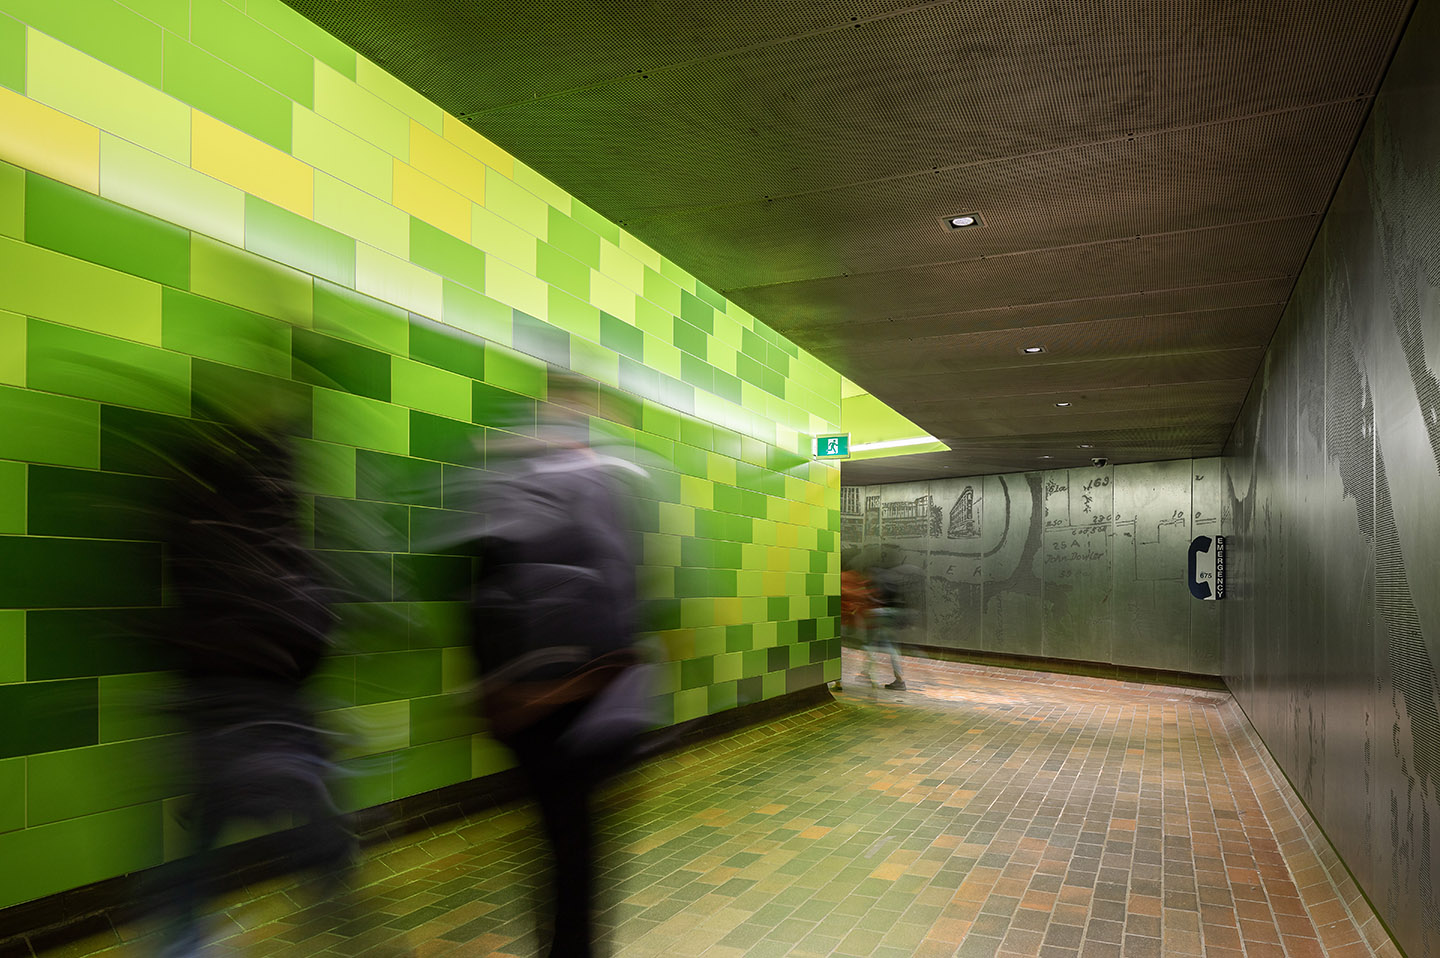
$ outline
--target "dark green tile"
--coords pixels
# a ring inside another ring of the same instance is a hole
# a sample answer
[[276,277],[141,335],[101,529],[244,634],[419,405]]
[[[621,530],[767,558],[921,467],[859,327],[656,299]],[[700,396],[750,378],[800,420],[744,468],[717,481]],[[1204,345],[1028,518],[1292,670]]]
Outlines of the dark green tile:
[[644,362],[644,332],[637,327],[607,313],[602,312],[600,324],[601,344],[637,362]]
[[171,457],[175,449],[192,440],[196,433],[194,424],[189,419],[107,405],[99,408],[100,467],[107,471],[162,476],[172,473]]
[[673,336],[673,345],[684,352],[688,353],[702,360],[707,358],[708,344],[708,338],[704,331],[677,317],[672,322]]
[[25,237],[27,242],[177,288],[189,287],[190,232],[84,191],[32,173],[26,173],[26,206]]
[[689,689],[712,685],[714,681],[714,656],[705,656],[700,658],[688,659],[681,662],[681,688]]
[[477,722],[471,696],[466,692],[410,699],[411,741],[413,745],[472,735],[477,729]]
[[288,375],[290,368],[290,327],[280,321],[226,304],[167,287],[162,290],[162,344],[166,349],[272,375]]
[[0,536],[0,608],[56,608],[158,606],[160,598],[160,549],[159,544],[85,539],[59,539]]
[[674,569],[674,590],[677,598],[689,598],[713,595],[710,588],[709,569],[695,569],[682,567]]
[[471,641],[472,625],[469,601],[424,601],[409,603],[410,649],[454,648],[468,645]]
[[[337,619],[331,634],[338,652],[359,653],[404,651],[409,648],[409,605],[400,603],[339,603],[333,606]],[[353,661],[350,665],[353,682]]]
[[410,416],[410,452],[412,456],[462,465],[472,465],[481,459],[481,445],[485,436],[485,429],[480,426],[412,410]]
[[550,325],[519,310],[514,310],[513,315],[512,343],[515,349],[564,369],[570,366],[570,334],[564,330]]
[[98,679],[90,678],[64,681],[0,685],[0,714],[7,717],[0,724],[0,758],[59,750],[96,744],[98,740]]
[[696,281],[697,288],[696,293],[699,298],[718,312],[726,312],[728,308],[727,301],[720,293],[703,283]]
[[391,357],[383,352],[308,330],[296,329],[293,334],[293,377],[301,382],[343,390],[352,394],[388,402],[391,397]]
[[156,511],[163,503],[168,484],[158,479],[85,470],[33,465],[30,469],[30,491],[28,497],[28,530],[31,535],[117,539],[142,539],[156,534]]
[[468,737],[428,743],[408,749],[396,755],[394,775],[395,795],[399,797],[417,794],[466,780],[470,777],[471,759],[471,746]]
[[473,561],[466,556],[411,554],[395,556],[395,586],[397,599],[417,602],[436,601],[458,601],[468,596],[473,580]]
[[753,624],[746,623],[744,624],[731,625],[726,627],[726,652],[748,652],[754,647]]
[[686,322],[708,334],[714,334],[714,308],[698,297],[682,289],[681,294],[681,318]]
[[442,505],[446,508],[461,511],[467,511],[475,508],[481,486],[487,474],[479,469],[444,463],[442,477],[443,499]]
[[138,609],[55,609],[33,610],[27,613],[26,646],[26,676],[31,681],[154,671],[171,668],[172,660],[161,640],[175,627],[176,610],[161,608]]
[[715,566],[714,551],[715,544],[712,540],[693,537],[686,537],[681,540],[681,559],[683,567],[696,568],[709,568]]
[[333,583],[339,602],[388,602],[393,600],[393,555],[389,553],[347,551],[320,551],[315,554],[324,569],[328,580]]
[[485,253],[471,244],[412,216],[410,234],[410,259],[417,265],[440,274],[479,291],[485,289]]
[[389,653],[372,653],[356,655],[357,702],[365,704],[439,694],[441,677],[441,653],[437,650],[419,650]]
[[478,545],[473,537],[477,527],[477,517],[474,512],[427,507],[410,507],[411,550],[418,553],[454,556],[471,556],[477,554]]
[[476,423],[522,433],[534,432],[537,424],[539,404],[531,398],[477,380],[472,387],[472,420]]
[[191,360],[191,405],[195,417],[215,421],[231,421],[237,418],[273,429],[277,428],[299,438],[309,438],[312,433],[313,407],[313,387],[286,377],[270,375],[206,360]]
[[772,596],[767,599],[767,620],[772,621],[780,621],[786,619],[789,614],[789,596]]
[[356,465],[356,494],[358,498],[413,505],[439,507],[442,503],[442,468],[439,463],[369,450],[357,450],[355,455]]
[[485,355],[484,340],[460,330],[416,315],[412,315],[409,330],[409,358],[477,380],[483,380],[485,372]]
[[321,549],[384,552],[404,552],[409,546],[409,508],[405,505],[367,500],[316,497],[314,501],[314,521],[315,547]]

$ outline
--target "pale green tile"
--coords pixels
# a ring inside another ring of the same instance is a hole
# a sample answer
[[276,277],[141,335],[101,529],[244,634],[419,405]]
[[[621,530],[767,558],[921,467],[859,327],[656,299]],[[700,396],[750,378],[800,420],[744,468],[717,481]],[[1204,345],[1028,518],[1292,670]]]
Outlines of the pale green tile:
[[408,261],[367,245],[360,245],[356,251],[356,290],[378,299],[438,320],[443,310],[443,277],[414,265]]
[[188,164],[190,155],[190,109],[186,104],[125,73],[32,29],[28,34],[27,96],[175,161]]
[[339,179],[318,171],[315,178],[314,211],[315,221],[395,256],[409,258],[409,214]]
[[443,134],[443,112],[441,108],[368,60],[362,57],[357,60],[356,79],[359,85],[386,102],[405,115],[414,119],[438,134]]
[[[25,621],[25,612],[21,610],[0,610],[0,684],[25,681],[25,644],[26,640]],[[0,492],[4,492],[3,478],[0,478]],[[23,532],[23,526],[20,530],[10,529],[6,532]]]
[[506,220],[540,240],[546,240],[548,232],[549,205],[542,199],[499,172],[486,168],[485,207],[498,216]]
[[[393,157],[381,148],[297,103],[293,110],[293,155],[298,159],[315,167],[318,171],[343,181],[381,201],[388,202],[392,195]],[[316,208],[320,208],[319,181],[317,177]]]
[[335,710],[326,713],[327,724],[335,728],[347,737],[344,755],[370,755],[407,748],[410,742],[409,700],[398,700]]
[[599,343],[601,339],[600,328],[601,323],[600,311],[589,303],[574,296],[552,285],[547,294],[547,320],[550,324],[594,343]]
[[643,266],[656,270],[660,270],[662,258],[659,253],[628,232],[621,232],[619,246],[621,250],[640,261]]
[[408,160],[409,132],[409,118],[387,102],[325,64],[316,63],[314,111],[400,160]]
[[643,295],[649,301],[672,315],[679,315],[681,308],[681,287],[660,273],[646,267]]
[[516,161],[514,165],[514,180],[517,185],[540,198],[543,202],[569,216],[572,208],[572,197],[568,193],[522,162]]
[[405,408],[329,389],[317,387],[314,391],[314,437],[318,440],[407,455],[409,450],[409,412]]
[[176,162],[121,138],[102,132],[100,151],[100,194],[106,198],[231,245],[243,246],[245,195],[243,191],[193,170],[184,162]]
[[[487,207],[474,205],[472,209],[472,243],[491,257],[498,258],[525,272],[535,273],[538,241],[534,235]],[[487,177],[499,176],[499,174],[487,173]]]
[[311,326],[313,306],[313,279],[309,275],[241,249],[195,234],[192,238],[191,263],[191,290],[198,294],[302,326]]
[[313,275],[347,287],[354,286],[357,256],[354,238],[254,196],[246,196],[246,249]]
[[696,283],[695,278],[668,258],[663,258],[659,273],[682,289],[689,292],[694,293],[696,289]]
[[548,312],[549,285],[536,277],[502,261],[491,261],[488,265],[486,279],[486,294],[493,299],[543,320]]
[[644,283],[644,263],[617,245],[602,240],[600,248],[600,264],[599,271],[635,293],[643,293]]
[[469,332],[505,346],[513,344],[513,312],[510,307],[459,283],[445,280],[443,294],[442,321],[448,325]]
[[0,384],[22,386],[26,385],[26,349],[27,321],[25,317],[14,313],[0,311]]
[[394,357],[392,369],[392,400],[396,404],[456,419],[469,420],[471,415],[472,379],[445,370],[399,357]]
[[161,29],[157,24],[112,0],[87,0],[83,2],[58,2],[54,0],[3,0],[4,11],[50,36],[79,49],[153,86],[159,86],[161,77]]
[[158,345],[161,331],[160,290],[157,284],[0,236],[0,310],[34,316],[127,339]]
[[612,350],[586,339],[572,338],[570,345],[570,368],[575,372],[601,383],[619,387],[619,356]]

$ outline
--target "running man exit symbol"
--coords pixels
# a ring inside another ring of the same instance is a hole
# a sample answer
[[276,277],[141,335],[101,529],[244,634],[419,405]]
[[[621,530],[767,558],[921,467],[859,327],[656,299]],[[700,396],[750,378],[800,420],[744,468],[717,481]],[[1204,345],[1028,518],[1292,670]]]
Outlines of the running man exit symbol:
[[821,459],[834,459],[849,458],[849,434],[840,434],[842,435],[817,436],[815,443],[815,457]]

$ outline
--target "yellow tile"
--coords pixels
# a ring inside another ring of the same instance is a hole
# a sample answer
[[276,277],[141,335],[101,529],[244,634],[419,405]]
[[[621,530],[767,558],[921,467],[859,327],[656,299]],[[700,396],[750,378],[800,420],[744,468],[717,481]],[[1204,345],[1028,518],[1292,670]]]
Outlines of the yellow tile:
[[798,543],[798,527],[787,523],[778,526],[775,545],[788,548],[796,547]]
[[484,204],[486,165],[447,139],[439,136],[417,121],[412,121],[410,127],[410,165],[479,204]]
[[313,214],[313,168],[269,145],[195,109],[192,113],[192,168],[307,218]]
[[443,134],[445,138],[486,165],[513,179],[514,160],[509,154],[455,117],[445,113],[443,121]]
[[720,625],[734,625],[744,623],[743,601],[737,597],[721,597],[715,599],[715,624]]
[[710,452],[707,456],[707,474],[713,481],[730,485],[736,485],[736,461],[730,457]]
[[0,86],[0,158],[19,166],[93,193],[99,190],[99,154],[100,134],[98,129],[8,89]]
[[791,502],[789,505],[790,516],[789,521],[793,523],[802,525],[809,523],[811,516],[811,508],[805,504],[800,502]]
[[762,594],[770,596],[786,595],[787,575],[784,571],[764,571],[763,578],[763,587]]
[[686,505],[697,508],[713,509],[713,485],[709,480],[699,477],[681,475],[681,491],[682,499]]
[[393,163],[393,204],[422,220],[457,237],[468,241],[470,237],[470,201],[414,167],[396,159]]

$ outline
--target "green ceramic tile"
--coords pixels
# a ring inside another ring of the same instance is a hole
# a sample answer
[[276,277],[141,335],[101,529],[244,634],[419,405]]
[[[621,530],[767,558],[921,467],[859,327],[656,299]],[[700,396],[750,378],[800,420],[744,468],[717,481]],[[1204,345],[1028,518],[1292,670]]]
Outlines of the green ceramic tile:
[[253,196],[246,196],[245,247],[258,254],[344,286],[353,286],[355,282],[356,248],[354,239]]
[[441,108],[401,81],[375,64],[362,57],[357,60],[356,79],[363,87],[390,104],[407,116],[414,119],[438,134],[443,128],[443,112]]
[[0,537],[0,607],[21,608],[44,607],[60,608],[142,606],[159,604],[160,556],[158,544],[97,540]]
[[553,206],[548,212],[548,225],[546,239],[548,244],[578,261],[588,269],[600,269],[600,237],[592,230]]
[[25,672],[26,612],[22,610],[0,610],[0,684],[5,684],[25,681]]
[[69,681],[37,682],[0,686],[0,714],[7,715],[7,721],[0,724],[0,757],[34,754],[95,744],[97,740],[97,679],[90,678]]
[[[619,246],[621,231],[619,227],[576,199],[572,204],[571,215],[576,229],[583,229],[595,234],[598,239],[604,239],[613,246]],[[565,247],[570,240],[556,238],[552,232],[552,242]],[[597,261],[591,264],[599,270],[599,242],[595,243]],[[552,215],[551,228],[553,232],[555,216],[561,215],[558,210]],[[573,252],[580,259],[589,262],[588,256]],[[580,240],[588,245],[590,241],[582,236]]]
[[356,450],[353,456],[355,494],[362,498],[413,505],[439,507],[442,499],[442,469],[439,463],[366,450]]
[[487,254],[497,258],[521,270],[534,273],[536,263],[537,237],[486,207],[476,206],[472,208],[472,243]]
[[0,761],[0,833],[12,831],[25,827],[26,759],[18,757]]
[[258,22],[225,3],[203,2],[192,4],[190,39],[198,46],[295,101],[309,107],[313,101],[313,60],[311,56]]
[[603,311],[600,318],[601,343],[611,349],[638,362],[644,362],[644,334],[640,329]]
[[464,285],[483,292],[485,288],[485,253],[476,247],[412,216],[410,223],[410,259],[417,265],[441,274]]
[[736,680],[729,681],[721,681],[708,687],[707,694],[707,708],[708,714],[713,714],[738,707],[738,689]]
[[297,381],[341,390],[354,395],[389,402],[392,391],[391,371],[392,359],[386,353],[305,329],[294,329],[292,339],[293,360],[292,373]]
[[249,252],[212,240],[197,233],[192,235],[191,266],[191,292],[285,321],[307,326],[311,324],[316,298],[312,289],[319,284],[310,276]]
[[540,242],[537,249],[536,275],[542,280],[555,285],[577,297],[588,300],[590,293],[590,267],[561,250],[545,242]]
[[643,296],[646,300],[673,316],[680,313],[680,297],[681,289],[673,282],[654,270],[645,267]]
[[291,101],[285,96],[195,45],[173,34],[164,35],[163,81],[158,85],[166,92],[202,111],[287,153],[291,150]]
[[161,75],[161,30],[159,26],[112,0],[87,0],[85,4],[56,3],[51,0],[5,0],[5,12],[49,35],[81,50],[153,86],[159,86]]
[[409,452],[409,411],[397,406],[325,388],[316,388],[314,392],[314,439],[401,454]]
[[406,355],[408,341],[409,314],[400,308],[346,288],[318,279],[314,285],[314,329],[357,344],[394,354]]
[[352,447],[306,439],[296,439],[294,443],[297,474],[303,489],[312,494],[352,498],[357,495],[357,450]]
[[570,334],[517,309],[514,314],[512,337],[514,349],[554,365],[567,369],[570,365]]
[[487,348],[486,361],[486,381],[492,385],[538,399],[544,399],[546,395],[546,378],[545,367],[532,358],[509,349],[497,348]]
[[314,523],[315,547],[321,549],[392,552],[406,551],[409,541],[409,511],[404,505],[365,500],[316,497],[314,504]]
[[552,286],[549,290],[547,300],[547,320],[550,324],[591,343],[598,343],[600,336],[600,311],[588,302],[564,291],[558,287]]
[[246,6],[247,13],[258,22],[266,26],[339,73],[353,80],[356,72],[356,53],[342,42],[279,0],[249,0]]
[[33,827],[145,802],[154,802],[179,792],[177,757],[171,750],[170,743],[151,739],[92,746],[31,756],[28,760],[26,797],[28,825]]
[[408,647],[408,631],[409,605],[399,603],[342,603],[333,606],[338,619],[332,633],[338,650],[347,661],[351,685],[350,698],[354,699],[354,653],[391,652],[405,651]]
[[471,743],[467,737],[430,743],[404,750],[395,756],[395,793],[397,797],[413,795],[470,779],[472,758]]
[[357,700],[361,705],[392,700],[439,694],[440,690],[441,658],[438,650],[418,650],[401,652],[359,654],[356,658]]
[[409,454],[419,458],[465,465],[475,464],[480,457],[480,451],[485,435],[484,428],[468,422],[433,415],[419,411],[410,411],[409,440]]
[[269,376],[246,369],[196,359],[191,361],[191,402],[195,415],[213,418],[218,414],[228,420],[271,428],[280,422],[287,431],[297,435],[309,435],[311,419],[311,387],[284,377]]
[[416,745],[469,736],[477,730],[476,716],[469,693],[462,692],[410,699],[411,742]]
[[0,460],[0,534],[24,534],[26,530],[27,496],[27,465],[22,462]]
[[157,345],[160,339],[160,289],[154,283],[42,248],[0,237],[0,309]]
[[25,869],[7,869],[0,873],[0,907],[27,901],[119,875],[129,874],[162,862],[162,820],[160,803],[148,803],[0,835],[0,859],[27,862]]
[[[193,425],[189,419],[106,405],[100,408],[98,427],[98,465],[106,471],[161,476],[169,475],[172,468],[162,452],[192,438]],[[75,464],[95,466],[95,462]]]
[[549,205],[537,196],[515,183],[515,181],[492,169],[486,169],[485,207],[489,210],[541,240],[546,240],[548,233]]
[[143,539],[155,534],[154,514],[163,502],[168,487],[161,481],[153,478],[39,465],[30,466],[30,490],[28,512],[28,530],[31,535],[115,539]]
[[470,378],[428,365],[395,357],[392,362],[393,400],[397,404],[453,418],[471,419],[471,390],[473,382]]
[[26,30],[22,22],[0,13],[0,85],[22,94],[25,90],[26,56]]
[[506,346],[511,345],[512,309],[499,301],[450,280],[445,280],[443,290],[442,318],[445,324],[465,333],[482,337],[491,342]]
[[485,349],[483,340],[447,325],[419,317],[413,317],[409,326],[409,358],[476,380],[483,380],[485,373]]
[[166,709],[166,704],[173,701],[178,692],[174,675],[168,671],[100,676],[99,681],[99,736],[101,743],[148,737],[179,731],[176,717]]
[[142,210],[165,221],[234,245],[243,245],[244,225],[244,191],[189,167],[189,113],[187,108],[183,156],[177,161],[105,131],[100,134],[100,164],[104,172],[100,185],[101,196],[127,207]]
[[708,691],[704,688],[694,688],[675,692],[673,697],[674,709],[674,720],[676,724],[702,717],[708,713]]
[[[409,640],[411,649],[460,649],[468,654],[471,628],[469,605],[462,601],[425,601],[409,603]],[[452,688],[447,685],[444,689],[448,691]]]
[[288,375],[290,368],[290,328],[282,322],[236,307],[179,290],[165,288],[162,292],[162,344],[167,349],[257,371],[270,375]]
[[681,301],[680,318],[708,334],[712,334],[714,330],[714,308],[696,296],[688,292],[681,291]]
[[190,365],[186,357],[153,347],[32,319],[27,334],[27,384],[34,389],[179,415],[189,413]]
[[24,235],[24,215],[26,171],[7,163],[0,162],[0,235],[22,240]]
[[0,458],[31,462],[92,467],[99,466],[100,440],[98,407],[95,403],[0,385],[0,422],[7,424],[0,432]]
[[409,118],[355,82],[356,71],[338,71],[325,64],[317,64],[315,74],[315,111],[402,161],[409,160]]

